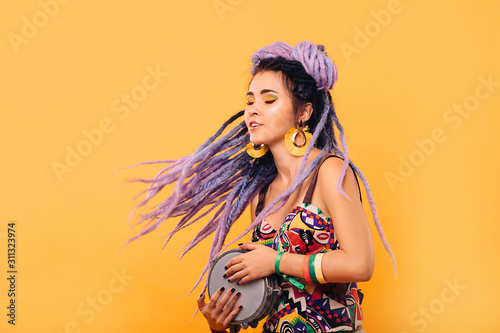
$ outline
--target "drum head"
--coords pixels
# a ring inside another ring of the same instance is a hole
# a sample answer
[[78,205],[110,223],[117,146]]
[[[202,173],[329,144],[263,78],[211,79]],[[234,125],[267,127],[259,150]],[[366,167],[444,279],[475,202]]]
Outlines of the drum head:
[[238,324],[245,323],[253,320],[261,314],[265,305],[269,292],[267,284],[264,278],[257,279],[247,282],[242,285],[237,285],[238,280],[230,282],[224,277],[226,264],[233,258],[248,251],[241,249],[234,249],[225,252],[220,255],[213,264],[208,277],[208,291],[210,299],[219,288],[224,287],[225,289],[224,293],[228,292],[231,288],[235,288],[236,290],[233,295],[235,295],[238,291],[241,292],[241,297],[235,302],[235,308],[240,305],[244,306],[231,322]]

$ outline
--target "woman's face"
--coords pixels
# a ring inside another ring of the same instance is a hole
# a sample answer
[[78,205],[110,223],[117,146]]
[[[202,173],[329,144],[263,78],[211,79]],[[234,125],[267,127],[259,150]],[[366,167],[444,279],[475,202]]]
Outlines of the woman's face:
[[288,95],[282,84],[281,74],[276,72],[268,71],[260,72],[253,77],[246,97],[247,101],[247,106],[245,110],[245,122],[249,131],[250,137],[250,141],[255,144],[262,144],[271,145],[279,140],[283,140],[283,137],[290,128],[295,126],[295,114],[293,109],[292,100]]

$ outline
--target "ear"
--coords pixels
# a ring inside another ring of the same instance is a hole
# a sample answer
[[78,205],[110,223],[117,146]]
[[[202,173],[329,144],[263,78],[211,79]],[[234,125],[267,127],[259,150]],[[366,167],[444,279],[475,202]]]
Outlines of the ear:
[[301,119],[302,120],[304,124],[311,116],[313,111],[312,103],[308,102],[301,106],[299,109],[297,121],[298,123]]

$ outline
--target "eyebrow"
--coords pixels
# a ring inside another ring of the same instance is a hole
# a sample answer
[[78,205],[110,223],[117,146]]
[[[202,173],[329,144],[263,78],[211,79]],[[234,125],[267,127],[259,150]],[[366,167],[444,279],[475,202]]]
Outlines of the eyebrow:
[[[260,93],[261,95],[266,93],[271,92],[278,94],[276,91],[269,89],[262,89]],[[254,93],[250,91],[245,95],[247,96],[254,95]]]

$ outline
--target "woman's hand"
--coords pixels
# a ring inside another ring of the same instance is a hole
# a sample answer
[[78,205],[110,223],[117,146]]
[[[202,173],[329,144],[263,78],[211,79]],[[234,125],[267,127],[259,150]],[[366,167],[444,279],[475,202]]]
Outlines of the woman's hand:
[[276,258],[278,254],[278,252],[262,244],[248,243],[242,243],[239,248],[250,250],[249,252],[239,255],[231,259],[226,265],[227,269],[224,276],[231,282],[236,281],[240,285],[255,279],[265,277],[275,273],[274,267]]
[[212,329],[216,331],[225,331],[229,324],[242,308],[242,306],[233,309],[235,303],[241,294],[239,292],[230,299],[230,297],[234,294],[235,290],[234,288],[223,294],[224,290],[224,286],[214,293],[208,303],[204,303],[205,297],[205,293],[201,294],[197,300],[199,309]]

